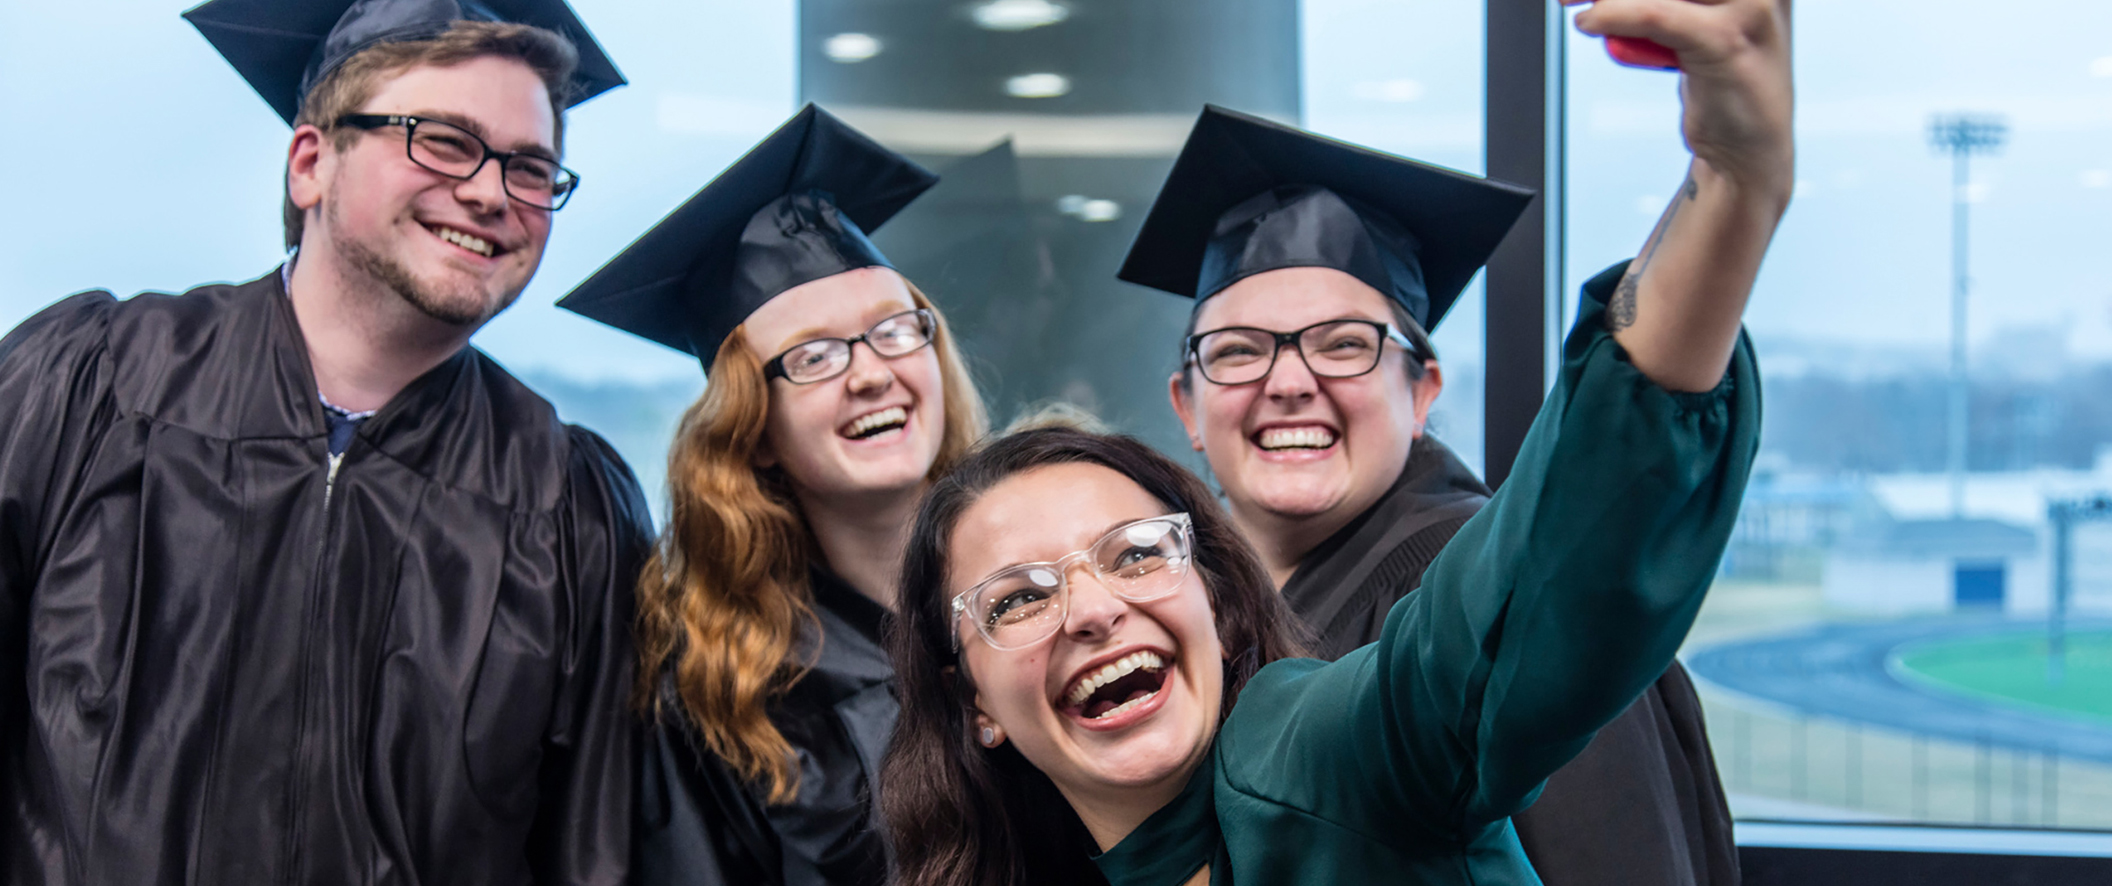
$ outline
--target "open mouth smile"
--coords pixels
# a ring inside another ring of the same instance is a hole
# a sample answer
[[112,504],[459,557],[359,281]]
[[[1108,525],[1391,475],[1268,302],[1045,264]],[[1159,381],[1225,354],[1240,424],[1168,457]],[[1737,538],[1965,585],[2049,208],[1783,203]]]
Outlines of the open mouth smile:
[[1125,725],[1131,714],[1141,715],[1156,707],[1170,674],[1170,668],[1166,655],[1149,649],[1136,651],[1096,667],[1090,667],[1074,678],[1061,698],[1060,708],[1065,712],[1092,725]]
[[1299,450],[1323,450],[1331,447],[1337,442],[1338,436],[1334,430],[1321,425],[1302,425],[1296,426],[1264,428],[1251,438],[1256,446],[1266,451]]
[[487,240],[446,226],[427,224],[425,228],[440,239],[464,250],[486,258],[491,258],[506,251]]
[[840,435],[848,439],[859,440],[871,439],[880,435],[906,427],[909,411],[900,405],[883,409],[858,417],[839,429]]

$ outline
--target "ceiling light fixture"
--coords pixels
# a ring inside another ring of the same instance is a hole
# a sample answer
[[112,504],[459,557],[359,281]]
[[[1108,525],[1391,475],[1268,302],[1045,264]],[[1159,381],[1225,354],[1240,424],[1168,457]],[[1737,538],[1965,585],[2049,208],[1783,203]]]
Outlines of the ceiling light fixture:
[[1070,91],[1071,85],[1068,78],[1056,73],[1032,73],[1012,77],[1006,80],[1005,89],[1010,96],[1021,98],[1050,98],[1065,95]]
[[1102,222],[1113,221],[1121,216],[1121,205],[1113,200],[1089,198],[1083,195],[1072,194],[1060,198],[1055,202],[1059,212],[1087,222]]
[[881,41],[869,34],[851,32],[837,34],[825,39],[823,47],[824,53],[833,61],[846,64],[862,62],[879,54],[883,48]]
[[1070,9],[1065,5],[1047,0],[992,0],[972,8],[971,15],[978,27],[994,31],[1017,32],[1060,23],[1069,17]]

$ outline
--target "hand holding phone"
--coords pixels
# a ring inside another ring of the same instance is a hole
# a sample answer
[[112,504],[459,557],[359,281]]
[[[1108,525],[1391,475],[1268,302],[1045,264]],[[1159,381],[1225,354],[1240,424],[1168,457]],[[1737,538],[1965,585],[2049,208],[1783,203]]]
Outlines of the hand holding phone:
[[1633,67],[1662,70],[1680,70],[1679,59],[1674,51],[1652,40],[1635,37],[1608,36],[1604,39],[1608,53],[1618,63]]
[[[1608,53],[1617,63],[1633,67],[1662,70],[1680,70],[1680,65],[1677,53],[1668,47],[1647,38],[1606,35],[1605,40]],[[1565,7],[1597,2],[1597,0],[1560,0]]]

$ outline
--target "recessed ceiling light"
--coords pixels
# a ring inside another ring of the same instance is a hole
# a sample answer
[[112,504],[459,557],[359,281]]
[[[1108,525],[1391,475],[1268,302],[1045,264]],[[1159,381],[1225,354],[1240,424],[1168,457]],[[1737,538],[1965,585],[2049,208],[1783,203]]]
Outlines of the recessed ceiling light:
[[1011,77],[1005,82],[1006,92],[1013,97],[1026,98],[1046,98],[1062,96],[1070,91],[1070,81],[1062,75],[1054,73],[1032,73]]
[[882,51],[881,41],[869,34],[851,32],[833,35],[825,40],[823,48],[826,55],[833,61],[840,63],[856,63],[872,58]]
[[1050,0],[991,0],[973,7],[971,15],[978,26],[989,30],[1015,32],[1056,24],[1068,18],[1070,11],[1068,7]]
[[1121,216],[1121,205],[1111,200],[1090,198],[1083,195],[1072,194],[1060,198],[1055,202],[1059,212],[1087,222],[1103,222],[1115,220]]
[[2096,77],[2112,77],[2112,56],[2104,56],[2093,60],[2089,66],[2090,73]]

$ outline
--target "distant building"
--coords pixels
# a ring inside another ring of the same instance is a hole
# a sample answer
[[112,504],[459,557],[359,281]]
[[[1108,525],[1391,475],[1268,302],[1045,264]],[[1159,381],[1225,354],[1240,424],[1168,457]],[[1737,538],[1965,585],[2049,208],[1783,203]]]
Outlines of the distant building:
[[[2052,568],[2048,502],[2112,489],[2112,458],[2101,458],[2094,470],[2042,470],[1968,474],[1964,515],[1954,518],[1949,511],[1947,477],[1942,474],[1875,475],[1852,482],[1861,489],[1836,535],[1825,543],[1821,581],[1825,603],[1840,610],[1873,614],[1937,613],[1981,608],[2013,615],[2041,615],[2049,609]],[[2079,527],[2074,561],[2077,611],[2112,612],[2112,525]]]
[[1899,520],[1879,517],[1865,522],[1836,542],[1826,559],[1823,582],[1824,598],[1833,607],[1877,614],[1933,613],[1978,607],[1999,612],[2032,600],[2042,609],[2048,573],[2040,536],[2033,528],[1993,519]]

